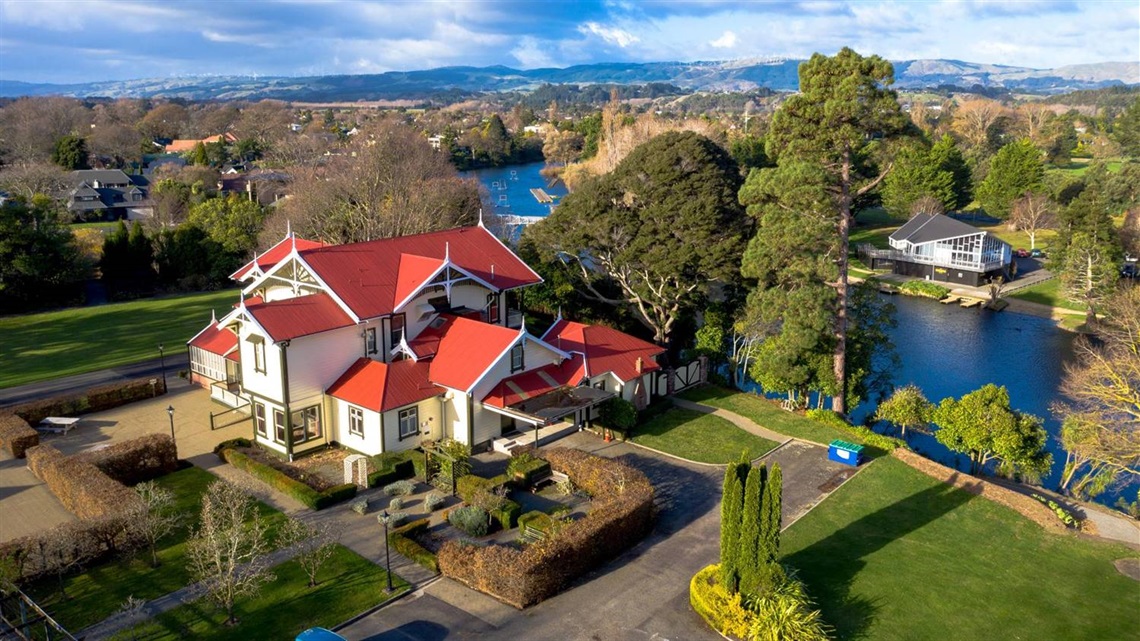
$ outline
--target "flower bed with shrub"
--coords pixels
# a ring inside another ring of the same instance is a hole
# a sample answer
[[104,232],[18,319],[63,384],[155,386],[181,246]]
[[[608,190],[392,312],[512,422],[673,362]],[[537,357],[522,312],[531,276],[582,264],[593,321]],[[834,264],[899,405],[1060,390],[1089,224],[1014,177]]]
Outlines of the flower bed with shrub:
[[39,444],[39,433],[22,418],[14,414],[0,415],[0,447],[6,450],[16,458],[24,458],[26,450]]
[[478,492],[496,493],[501,492],[511,483],[511,478],[505,474],[489,478],[469,474],[458,478],[456,485],[456,493],[464,502],[471,503]]
[[[51,416],[72,416],[112,409],[129,403],[154,397],[166,392],[162,379],[145,378],[91,388],[80,394],[64,395],[25,403],[10,407],[6,411],[14,413],[33,425],[38,424],[45,418]],[[150,384],[152,380],[156,381],[155,385]]]
[[710,626],[721,634],[732,638],[762,641],[773,639],[794,639],[798,641],[828,641],[831,630],[823,621],[820,613],[801,582],[789,570],[768,591],[742,598],[741,593],[730,593],[719,582],[719,565],[714,564],[706,567],[694,575],[690,583],[690,602],[693,608]]
[[388,537],[389,544],[400,554],[434,573],[439,573],[438,557],[419,543],[416,538],[428,530],[430,523],[429,518],[422,518],[390,530]]
[[898,287],[898,291],[903,294],[913,296],[930,298],[936,300],[940,300],[950,294],[951,290],[944,286],[932,282],[921,280],[913,280],[902,284]]
[[1080,520],[1075,517],[1070,511],[1054,501],[1038,494],[1034,493],[1032,497],[1052,510],[1059,520],[1060,520],[1067,526],[1073,528],[1080,528]]
[[450,511],[448,521],[451,525],[471,537],[481,537],[488,534],[490,525],[488,512],[480,507],[479,506],[462,506]]
[[574,449],[554,448],[544,454],[554,470],[564,473],[594,497],[592,509],[585,517],[567,524],[554,534],[521,550],[501,545],[475,546],[457,541],[445,542],[438,555],[439,569],[446,575],[515,607],[521,609],[553,596],[577,578],[623,552],[646,535],[652,529],[654,489],[643,473],[623,463]]
[[357,486],[351,483],[336,485],[319,492],[308,485],[291,477],[276,468],[256,460],[235,447],[220,448],[219,456],[228,463],[287,495],[313,510],[320,510],[355,497],[357,493]]

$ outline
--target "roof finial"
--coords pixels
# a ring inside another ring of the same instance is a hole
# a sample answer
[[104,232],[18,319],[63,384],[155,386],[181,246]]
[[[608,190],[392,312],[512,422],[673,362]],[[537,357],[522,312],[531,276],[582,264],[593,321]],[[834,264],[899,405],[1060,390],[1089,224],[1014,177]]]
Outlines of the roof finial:
[[286,236],[287,238],[293,235],[293,233],[291,229],[291,220],[287,218],[287,227]]
[[485,226],[483,218],[483,210],[480,206],[479,210],[478,227],[483,228],[485,228]]
[[212,323],[210,324],[217,324],[216,311],[212,309],[211,310],[211,315]]
[[245,307],[245,296],[244,289],[239,292],[240,294],[240,303],[241,307]]
[[520,328],[520,334],[524,336],[527,332],[526,331],[526,323],[525,314],[524,314],[521,321]]
[[449,251],[449,241],[445,242],[445,259],[444,257],[445,262],[450,262]]

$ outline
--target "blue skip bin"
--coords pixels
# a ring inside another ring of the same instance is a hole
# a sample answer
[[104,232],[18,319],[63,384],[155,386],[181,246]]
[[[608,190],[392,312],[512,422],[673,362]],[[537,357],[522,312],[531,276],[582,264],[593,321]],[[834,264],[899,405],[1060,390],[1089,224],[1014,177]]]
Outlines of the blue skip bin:
[[829,445],[828,456],[829,460],[852,466],[857,466],[861,463],[863,446],[839,440],[834,440]]

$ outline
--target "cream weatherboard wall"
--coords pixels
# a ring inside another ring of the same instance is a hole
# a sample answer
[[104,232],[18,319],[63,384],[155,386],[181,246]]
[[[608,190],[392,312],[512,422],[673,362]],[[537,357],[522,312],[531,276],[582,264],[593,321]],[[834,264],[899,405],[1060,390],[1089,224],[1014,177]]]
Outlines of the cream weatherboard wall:
[[468,436],[469,404],[469,396],[461,391],[449,389],[441,398],[441,422],[444,427],[444,436],[449,437],[461,442],[470,444]]
[[361,408],[363,416],[363,435],[358,436],[350,433],[350,422],[349,418],[350,408],[357,407],[348,402],[332,397],[328,397],[329,413],[332,417],[335,428],[332,438],[339,443],[351,449],[370,455],[381,454],[383,450],[380,413],[369,409]]
[[354,325],[348,327],[293,339],[287,349],[289,364],[290,405],[294,407],[308,406],[320,401],[326,389],[330,386],[358,359],[364,355],[364,341],[360,327]]
[[[423,432],[431,433],[441,421],[441,405],[439,397],[433,397],[416,403],[384,412],[382,422],[384,434],[384,441],[385,451],[398,452],[418,447],[424,438]],[[416,406],[418,415],[417,434],[400,439],[399,431],[399,412]]]
[[[268,337],[258,332],[252,323],[242,322],[240,325],[238,345],[242,367],[242,387],[254,395],[280,403],[283,401],[281,349]],[[264,348],[264,371],[258,371],[255,367],[255,340],[263,341]]]

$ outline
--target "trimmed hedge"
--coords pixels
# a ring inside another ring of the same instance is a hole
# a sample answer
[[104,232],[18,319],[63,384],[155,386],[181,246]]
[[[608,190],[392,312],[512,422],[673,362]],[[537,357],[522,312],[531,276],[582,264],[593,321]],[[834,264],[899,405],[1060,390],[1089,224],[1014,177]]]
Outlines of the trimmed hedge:
[[220,442],[213,450],[214,454],[217,455],[222,462],[226,462],[223,451],[230,448],[248,448],[254,446],[253,442],[249,439],[239,437]]
[[429,551],[416,541],[414,537],[427,531],[431,521],[427,518],[422,518],[390,530],[388,538],[389,544],[400,554],[436,574],[440,573],[436,555]]
[[255,460],[239,450],[231,447],[222,449],[220,454],[226,462],[293,498],[313,510],[321,510],[335,504],[356,497],[357,487],[354,483],[337,485],[320,492],[272,467]]
[[0,447],[7,450],[16,458],[24,458],[26,450],[39,444],[39,433],[29,425],[27,421],[14,414],[0,415]]
[[0,561],[9,564],[17,581],[30,581],[54,574],[58,567],[70,568],[98,562],[139,546],[141,541],[132,530],[133,514],[127,513],[95,519],[68,522],[32,535],[11,540],[0,543]]
[[456,493],[464,502],[471,503],[474,496],[480,491],[494,492],[511,483],[511,478],[504,474],[496,476],[492,478],[486,478],[471,474],[459,478],[456,483]]
[[443,574],[520,609],[550,597],[590,570],[615,557],[646,535],[652,529],[654,489],[643,473],[621,462],[570,449],[554,448],[544,454],[553,469],[567,474],[574,483],[595,497],[591,510],[584,518],[565,525],[556,534],[520,550],[500,545],[476,546],[452,540],[445,543],[438,554],[439,565]]
[[[79,394],[64,395],[17,405],[7,409],[33,425],[38,424],[47,416],[71,416],[107,410],[133,402],[149,398],[166,392],[161,376],[154,379],[148,378],[94,387]],[[157,380],[156,385],[152,388],[150,380]]]
[[507,530],[516,526],[521,512],[521,506],[516,502],[509,499],[505,499],[499,509],[490,511],[490,516],[499,522],[501,528]]
[[90,463],[115,480],[126,485],[133,485],[150,480],[177,470],[179,465],[174,441],[170,436],[163,434],[151,434],[77,455],[76,459]]
[[368,474],[368,487],[386,486],[396,481],[413,478],[416,474],[413,458],[395,459],[389,459],[385,457],[373,457],[373,462],[381,467]]
[[142,507],[141,500],[134,491],[113,479],[93,464],[76,457],[66,457],[51,445],[39,445],[27,451],[28,466],[34,475],[44,482],[66,508],[81,519],[99,519],[118,516]]
[[520,487],[530,487],[536,479],[550,474],[550,465],[548,461],[540,458],[534,458],[530,460],[522,461],[516,463],[516,459],[512,459],[508,464],[507,472]]
[[529,527],[539,531],[548,536],[556,532],[559,522],[555,521],[551,516],[541,511],[535,510],[522,515],[518,519],[518,527],[521,528]]

